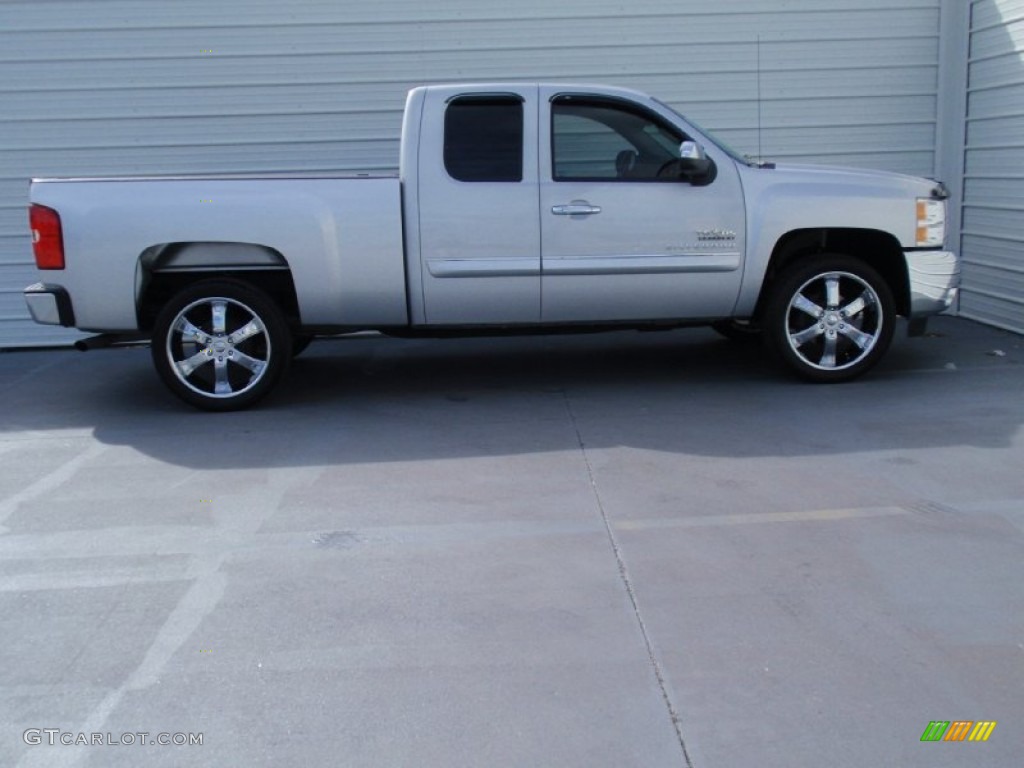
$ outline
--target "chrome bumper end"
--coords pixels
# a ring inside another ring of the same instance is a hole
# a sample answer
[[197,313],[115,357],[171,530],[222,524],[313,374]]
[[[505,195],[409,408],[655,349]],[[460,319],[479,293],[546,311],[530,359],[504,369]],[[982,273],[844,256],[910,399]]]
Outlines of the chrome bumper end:
[[34,321],[41,324],[74,327],[75,323],[73,310],[70,297],[63,287],[40,283],[36,283],[25,288],[23,294],[29,311]]
[[925,317],[946,311],[953,305],[958,294],[960,283],[960,260],[956,254],[948,251],[906,251],[905,256],[908,270],[910,293],[910,310],[909,315],[911,319]]

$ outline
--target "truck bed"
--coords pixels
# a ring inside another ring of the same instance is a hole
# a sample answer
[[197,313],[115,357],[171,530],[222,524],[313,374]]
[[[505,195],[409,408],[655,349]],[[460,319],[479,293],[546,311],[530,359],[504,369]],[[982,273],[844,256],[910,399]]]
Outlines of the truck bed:
[[194,243],[193,254],[209,243],[242,245],[232,266],[241,269],[284,267],[292,274],[302,325],[347,327],[401,325],[407,324],[400,182],[398,176],[255,174],[251,175],[33,180],[30,201],[60,210],[67,256],[61,282],[73,298],[75,326],[95,332],[131,332],[139,329],[136,299],[149,271],[174,269],[176,259],[186,258],[175,251],[174,244]]

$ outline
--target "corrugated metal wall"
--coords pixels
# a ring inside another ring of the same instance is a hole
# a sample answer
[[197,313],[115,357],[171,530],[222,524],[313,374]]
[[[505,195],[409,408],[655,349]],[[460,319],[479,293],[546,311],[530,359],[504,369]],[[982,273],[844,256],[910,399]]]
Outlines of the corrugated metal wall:
[[0,346],[67,341],[69,333],[33,325],[23,310],[20,290],[33,279],[25,214],[27,179],[32,176],[295,170],[388,169],[397,164],[401,109],[406,89],[426,82],[498,79],[542,79],[590,81],[632,86],[658,95],[747,153],[758,153],[758,52],[760,48],[762,154],[778,159],[851,164],[925,175],[933,174],[940,0],[731,0],[727,4],[700,0],[519,0],[513,3],[476,0],[296,0],[6,0],[0,10]]
[[1024,334],[1024,0],[974,0],[971,15],[962,248],[964,260],[964,278],[960,314]]

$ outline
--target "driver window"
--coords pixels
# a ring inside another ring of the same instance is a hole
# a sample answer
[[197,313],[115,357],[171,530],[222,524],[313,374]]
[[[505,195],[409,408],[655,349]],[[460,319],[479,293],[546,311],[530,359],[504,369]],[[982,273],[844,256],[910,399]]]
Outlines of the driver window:
[[679,158],[678,148],[683,139],[681,134],[638,107],[632,108],[622,104],[569,96],[557,98],[552,104],[552,131],[553,177],[555,181],[599,180],[654,181],[671,179],[658,174]]

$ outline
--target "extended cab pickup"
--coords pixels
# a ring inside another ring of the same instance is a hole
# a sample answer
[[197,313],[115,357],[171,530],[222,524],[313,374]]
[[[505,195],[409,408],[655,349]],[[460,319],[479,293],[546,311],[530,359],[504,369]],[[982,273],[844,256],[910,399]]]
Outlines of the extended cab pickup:
[[879,172],[770,164],[745,159],[666,105],[634,90],[599,86],[498,83],[423,87],[410,91],[405,109],[399,174],[386,177],[251,176],[33,180],[30,219],[40,281],[25,290],[34,320],[97,332],[106,338],[149,336],[156,369],[169,388],[192,405],[217,411],[249,406],[273,388],[295,355],[316,335],[372,330],[401,335],[712,325],[729,336],[764,337],[794,372],[816,381],[846,381],[872,368],[891,342],[897,316],[907,317],[911,334],[923,331],[924,318],[951,306],[959,280],[959,258],[945,249],[946,190],[935,181]]

